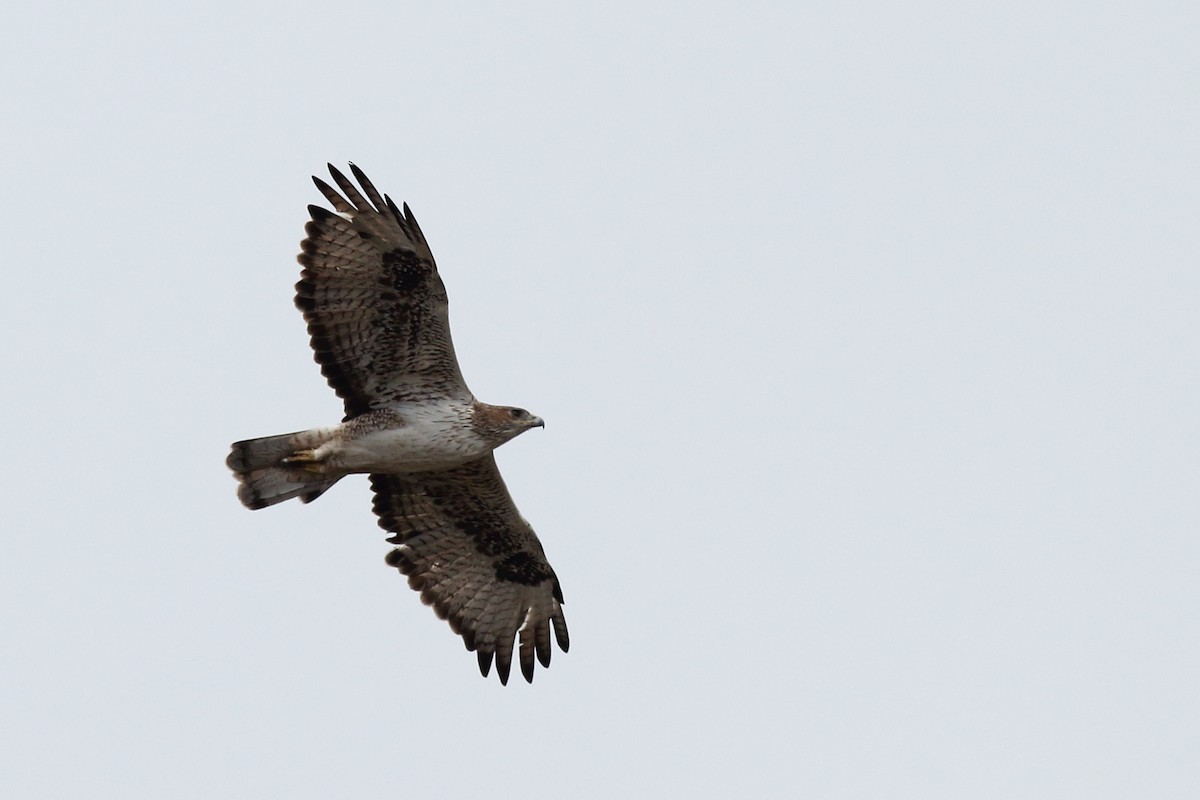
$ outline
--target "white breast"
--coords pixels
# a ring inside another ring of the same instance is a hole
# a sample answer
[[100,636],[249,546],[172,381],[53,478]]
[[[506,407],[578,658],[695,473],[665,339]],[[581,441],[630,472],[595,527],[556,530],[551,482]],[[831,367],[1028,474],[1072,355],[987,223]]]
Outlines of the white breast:
[[459,404],[440,403],[413,405],[396,409],[402,424],[357,431],[353,430],[352,423],[345,424],[346,435],[335,439],[320,448],[319,457],[332,467],[348,472],[407,472],[449,468],[483,455],[493,449],[473,431],[470,407]]

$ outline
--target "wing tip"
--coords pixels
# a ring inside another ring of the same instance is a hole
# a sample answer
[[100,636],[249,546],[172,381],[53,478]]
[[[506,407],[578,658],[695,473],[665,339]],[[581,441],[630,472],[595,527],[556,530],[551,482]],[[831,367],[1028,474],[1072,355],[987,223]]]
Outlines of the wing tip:
[[[324,222],[333,217],[337,216],[334,212],[314,204],[309,204],[307,208],[313,221],[319,223]],[[331,192],[332,189],[326,186]]]
[[568,629],[565,621],[565,617],[560,608],[557,613],[553,616],[551,621],[555,639],[563,653],[569,652],[569,647],[570,643]]
[[323,195],[327,197],[334,191],[328,183],[318,176],[314,175],[313,174],[312,179],[316,187]]
[[336,182],[340,183],[346,180],[345,175],[335,166],[331,162],[327,162],[327,167],[331,175]]
[[511,660],[501,659],[497,653],[496,662],[496,671],[502,685],[506,686],[510,677],[511,665]]

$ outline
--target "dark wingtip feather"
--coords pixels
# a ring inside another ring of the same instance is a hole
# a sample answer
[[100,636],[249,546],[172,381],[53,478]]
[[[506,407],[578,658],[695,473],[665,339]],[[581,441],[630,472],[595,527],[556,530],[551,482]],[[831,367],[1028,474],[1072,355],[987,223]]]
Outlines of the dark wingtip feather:
[[550,639],[550,633],[549,626],[543,621],[538,627],[535,633],[536,636],[535,641],[536,654],[542,666],[548,668],[551,662],[552,649]]
[[403,228],[406,222],[403,215],[395,203],[391,198],[390,195],[384,194],[384,200],[385,204],[396,220]]
[[371,185],[371,181],[367,177],[363,171],[353,162],[349,162],[349,167],[352,173],[361,186],[365,189]]
[[318,189],[335,210],[345,213],[349,213],[353,211],[352,206],[335,190],[324,181],[314,175],[313,179],[314,183]]
[[[315,222],[323,222],[336,215],[332,212],[320,206],[313,204],[307,206],[310,215]],[[306,233],[311,236],[321,232],[321,228],[311,228],[311,223],[306,225]],[[318,184],[325,185],[318,180]],[[325,186],[326,189],[330,188]]]
[[567,626],[565,622],[565,618],[560,614],[552,618],[552,622],[555,638],[560,648],[564,653],[569,651],[569,638]]
[[346,186],[351,183],[342,172],[336,167],[329,163],[328,167],[331,175],[339,186],[346,192]]
[[[490,672],[492,661],[492,654],[481,650],[477,654],[478,665],[482,676],[486,678]],[[504,682],[504,678],[502,678],[502,683]]]
[[502,685],[507,685],[508,680],[511,667],[511,662],[501,662],[497,659],[497,673]]

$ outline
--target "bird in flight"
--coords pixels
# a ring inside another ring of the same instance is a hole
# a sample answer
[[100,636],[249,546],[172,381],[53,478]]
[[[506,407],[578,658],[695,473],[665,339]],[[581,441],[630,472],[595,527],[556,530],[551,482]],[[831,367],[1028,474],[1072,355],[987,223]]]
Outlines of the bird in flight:
[[569,645],[560,584],[532,527],[519,513],[497,469],[493,449],[544,422],[523,408],[480,403],[465,384],[452,344],[446,292],[428,244],[406,203],[399,209],[389,196],[380,194],[361,169],[349,167],[361,190],[332,164],[328,170],[341,193],[316,176],[313,180],[333,211],[311,204],[299,261],[303,267],[294,302],[305,318],[314,356],[330,386],[344,402],[345,417],[339,425],[235,442],[226,461],[239,483],[238,497],[247,508],[259,509],[293,498],[310,503],[349,473],[366,473],[374,494],[373,509],[395,548],[385,557],[477,656],[481,673],[486,677],[494,663],[501,683],[507,684],[516,645],[522,674],[532,683],[535,657],[545,667],[551,662],[551,632],[564,653]]

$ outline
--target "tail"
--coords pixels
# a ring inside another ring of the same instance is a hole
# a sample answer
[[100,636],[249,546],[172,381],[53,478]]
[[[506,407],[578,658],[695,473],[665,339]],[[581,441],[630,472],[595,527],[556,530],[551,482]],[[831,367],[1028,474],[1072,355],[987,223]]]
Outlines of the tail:
[[226,462],[239,482],[238,497],[247,508],[260,509],[296,497],[306,504],[317,498],[341,478],[340,474],[332,476],[325,474],[323,465],[312,457],[312,451],[328,440],[333,434],[328,428],[293,433],[234,442]]

